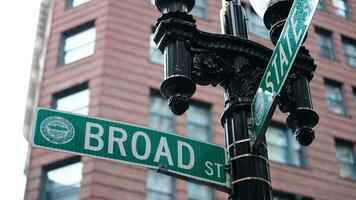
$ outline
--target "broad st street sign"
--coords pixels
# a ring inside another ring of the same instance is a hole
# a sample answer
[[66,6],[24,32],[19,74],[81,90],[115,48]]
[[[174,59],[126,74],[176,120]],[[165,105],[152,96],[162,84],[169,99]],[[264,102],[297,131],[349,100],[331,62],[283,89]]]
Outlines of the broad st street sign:
[[39,108],[37,113],[32,140],[33,146],[41,148],[82,155],[146,167],[153,169],[163,169],[166,174],[173,175],[188,180],[195,181],[222,188],[227,188],[227,177],[224,169],[226,162],[226,156],[224,147],[216,145],[202,142],[182,136],[166,133],[138,126],[70,113],[47,109]]
[[296,56],[306,34],[317,6],[319,0],[294,0],[294,2],[284,27],[268,65],[252,104],[252,114],[254,121],[254,131],[257,138],[254,145],[256,147],[258,146],[265,133],[268,124],[274,112],[276,105],[276,96],[280,93],[284,83],[291,69]]

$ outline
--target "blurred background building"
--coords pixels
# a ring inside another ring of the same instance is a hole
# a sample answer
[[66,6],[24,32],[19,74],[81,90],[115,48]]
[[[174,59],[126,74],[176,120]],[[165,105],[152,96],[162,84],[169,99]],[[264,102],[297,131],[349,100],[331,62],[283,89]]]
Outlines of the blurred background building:
[[[150,0],[43,0],[40,13],[24,127],[25,138],[30,138],[34,109],[38,106],[73,112],[140,125],[184,135],[206,141],[224,145],[224,131],[220,123],[220,117],[223,110],[223,97],[220,88],[198,87],[190,108],[187,113],[180,117],[173,116],[159,92],[159,87],[163,77],[163,56],[152,41],[152,33],[159,13]],[[356,1],[346,0],[321,0],[309,31],[306,46],[310,51],[318,66],[311,87],[315,110],[320,114],[320,122],[316,128],[316,140],[310,147],[304,148],[296,142],[291,132],[285,125],[285,116],[277,109],[267,133],[267,139],[271,169],[272,184],[275,200],[299,200],[303,199],[326,200],[356,200],[356,169],[355,154],[356,132]],[[49,200],[99,199],[196,200],[226,199],[227,195],[214,189],[165,176],[143,168],[107,161],[32,148],[29,152],[26,168],[27,180],[25,199],[32,200],[36,199]],[[192,13],[197,20],[199,28],[211,32],[220,33],[220,0],[196,0],[196,5]],[[244,1],[248,22],[249,38],[272,48],[268,33],[263,23],[250,6],[248,1]]]

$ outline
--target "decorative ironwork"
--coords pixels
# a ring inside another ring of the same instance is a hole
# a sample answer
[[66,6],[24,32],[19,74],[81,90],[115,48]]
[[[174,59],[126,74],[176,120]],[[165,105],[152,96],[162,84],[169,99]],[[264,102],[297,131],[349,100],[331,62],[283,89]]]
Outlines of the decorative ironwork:
[[[165,53],[165,79],[161,86],[161,92],[168,100],[171,110],[177,114],[183,114],[188,107],[188,101],[195,91],[195,84],[206,86],[211,84],[214,88],[218,85],[222,86],[225,102],[225,110],[221,118],[221,122],[225,130],[226,137],[227,153],[230,159],[226,169],[231,176],[229,192],[229,199],[272,199],[266,143],[264,138],[259,149],[253,151],[249,143],[252,141],[249,129],[251,125],[251,104],[272,55],[272,50],[256,42],[247,39],[243,12],[240,1],[228,1],[223,9],[225,13],[223,23],[224,34],[210,33],[202,31],[197,28],[195,19],[187,13],[192,9],[194,0],[156,0],[156,5],[162,14],[156,25],[154,40],[161,51]],[[280,95],[278,104],[281,111],[291,113],[287,119],[290,126],[295,132],[297,139],[303,144],[307,144],[314,139],[314,133],[311,126],[317,124],[317,117],[312,118],[312,124],[308,124],[299,117],[301,113],[313,113],[310,99],[299,98],[307,93],[296,92],[296,86],[300,86],[309,91],[309,83],[313,77],[316,66],[307,49],[302,47],[299,52]],[[272,35],[274,40],[279,33],[276,28]],[[256,193],[252,190],[256,188],[263,193]],[[251,190],[240,190],[247,187]]]

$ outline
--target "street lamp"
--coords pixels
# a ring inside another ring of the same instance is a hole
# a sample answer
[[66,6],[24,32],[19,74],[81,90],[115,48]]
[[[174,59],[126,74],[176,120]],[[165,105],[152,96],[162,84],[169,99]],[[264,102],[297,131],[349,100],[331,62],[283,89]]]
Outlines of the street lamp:
[[270,30],[270,34],[271,40],[273,44],[276,44],[278,40],[282,30],[291,7],[293,3],[293,0],[250,0],[252,6],[256,12],[263,20],[268,30]]
[[[308,78],[299,71],[298,74],[292,74],[291,82],[293,93],[293,97],[288,99],[288,101],[293,100],[294,104],[289,103],[289,108],[293,107],[292,110],[288,109],[284,112],[290,112],[290,114],[286,120],[288,127],[292,129],[298,142],[306,147],[311,144],[315,138],[315,134],[312,128],[319,122],[319,116],[313,109],[310,92],[309,83],[312,77]],[[264,21],[266,28],[270,30],[270,37],[273,44],[276,45],[285,23],[294,0],[250,0],[252,6],[256,12]],[[300,53],[310,56],[307,50],[303,48]],[[283,103],[279,105],[283,108]]]
[[301,145],[307,146],[311,144],[315,138],[315,134],[312,128],[317,124],[319,120],[319,116],[313,109],[309,85],[307,78],[303,74],[299,74],[298,77],[292,78],[292,84],[294,95],[295,102],[293,108],[290,113],[286,120],[288,127],[293,130],[297,140]]
[[[195,84],[191,79],[191,71],[192,59],[189,50],[185,41],[179,38],[173,38],[166,41],[164,52],[165,75],[165,79],[161,86],[161,92],[164,97],[168,99],[168,105],[173,113],[177,115],[183,114],[189,107],[188,99],[194,94],[196,88]],[[194,1],[189,0],[173,1],[161,0],[157,0],[156,5],[160,12],[168,14],[169,13],[185,13],[191,11],[194,5]]]
[[[184,113],[189,108],[189,100],[194,93],[197,85],[204,85],[221,86],[223,90],[225,110],[221,118],[221,123],[225,130],[225,137],[226,149],[229,160],[225,167],[230,176],[230,188],[225,188],[229,194],[229,199],[238,200],[272,200],[272,195],[266,141],[263,135],[259,148],[253,148],[254,135],[252,130],[253,122],[251,114],[251,104],[272,54],[272,50],[262,45],[247,39],[246,17],[240,0],[223,0],[223,6],[221,13],[222,34],[215,34],[202,31],[197,28],[195,18],[187,13],[194,7],[195,0],[155,0],[155,4],[162,15],[157,21],[154,40],[165,57],[164,68],[165,79],[161,85],[161,94],[168,99],[168,104],[173,113],[179,115]],[[303,145],[308,145],[315,139],[313,128],[318,122],[318,115],[313,111],[309,87],[309,83],[313,77],[316,66],[308,51],[305,47],[301,47],[277,101],[281,111],[290,113],[286,123],[295,132],[297,140]],[[265,25],[269,29],[272,43],[276,44],[292,4],[294,0],[250,0],[252,4],[260,16],[264,19]],[[310,116],[303,118],[304,114]]]

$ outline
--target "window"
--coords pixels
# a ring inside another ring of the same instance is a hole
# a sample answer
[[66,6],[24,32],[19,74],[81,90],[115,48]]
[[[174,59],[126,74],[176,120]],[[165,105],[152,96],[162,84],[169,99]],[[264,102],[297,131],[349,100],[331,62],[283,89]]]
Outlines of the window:
[[342,39],[344,51],[344,54],[346,59],[346,63],[351,66],[356,68],[356,40],[344,37]]
[[207,3],[206,1],[208,0],[196,0],[195,3],[195,5],[191,12],[192,15],[196,17],[204,19],[208,19],[208,8]]
[[326,9],[326,5],[325,0],[319,0],[319,2],[317,6],[317,9],[323,11],[327,10]]
[[264,22],[263,21],[256,13],[252,8],[253,7],[244,4],[243,6],[244,6],[248,20],[248,31],[249,33],[260,37],[264,39],[268,40],[270,39],[268,30],[265,26]]
[[57,93],[53,95],[53,101],[52,106],[54,109],[82,114],[87,115],[89,110],[88,105],[89,107],[89,91],[87,85],[87,83],[79,85],[78,85],[63,91]]
[[160,50],[159,50],[157,46],[153,40],[153,35],[155,34],[151,33],[150,38],[150,50],[149,48],[150,61],[155,64],[164,65],[164,56]]
[[174,191],[173,193],[174,186],[174,182],[172,177],[165,175],[156,173],[155,171],[149,170],[147,172],[147,191],[146,200],[173,200],[174,198],[173,199]]
[[[158,92],[154,92],[154,94],[150,97],[149,120],[149,127],[160,130],[169,132],[173,132],[175,128],[174,125],[174,119],[173,115],[169,109],[166,100],[160,96],[159,96]],[[174,194],[174,179],[168,176],[156,173],[155,171],[149,170],[147,173],[147,180],[146,185],[147,191],[146,200],[173,200]]]
[[272,124],[267,130],[266,136],[268,151],[268,157],[273,161],[285,164],[288,164],[301,167],[305,166],[304,154],[303,149],[299,143],[295,140],[293,135],[290,130],[286,126],[277,124]]
[[335,15],[338,16],[345,18],[350,18],[350,14],[349,12],[347,0],[332,0],[333,5],[335,9]]
[[[208,19],[208,9],[207,0],[196,0],[195,3],[195,5],[191,12],[192,15],[196,17],[204,19]],[[155,5],[155,0],[150,0],[151,4]]]
[[44,168],[43,177],[42,187],[41,192],[41,200],[75,200],[79,199],[79,194],[80,186],[82,178],[82,168],[83,166],[81,162],[79,157],[75,157],[74,159],[67,160],[51,166]]
[[349,179],[356,180],[356,173],[355,168],[356,170],[355,161],[355,157],[354,146],[352,143],[344,141],[338,140],[336,140],[336,155],[338,163],[339,169],[339,173],[340,177]]
[[67,0],[67,8],[73,8],[81,5],[86,3],[90,1],[91,0]]
[[328,110],[333,113],[345,116],[346,115],[346,111],[344,97],[342,88],[342,84],[335,82],[327,80],[325,81],[326,85],[326,95]]
[[190,107],[187,114],[188,121],[187,126],[188,136],[199,140],[207,142],[211,142],[212,141],[211,128],[211,117],[210,110],[209,106],[202,105],[195,103],[191,103]]
[[297,195],[290,194],[282,192],[277,191],[273,191],[273,200],[313,200],[311,199],[310,198]]
[[[196,103],[191,103],[190,107],[187,113],[187,126],[188,136],[202,141],[208,142],[212,142],[211,125],[211,115],[209,106]],[[213,190],[207,186],[200,185],[188,182],[187,186],[188,188],[188,200],[212,200],[214,195]]]
[[169,109],[167,103],[167,101],[158,94],[153,94],[155,95],[152,95],[150,100],[149,119],[149,127],[160,130],[169,132],[173,132],[175,129],[174,123],[175,123],[173,114],[172,113]]
[[62,42],[61,46],[59,64],[62,65],[69,64],[73,62],[84,58],[94,54],[95,46],[96,30],[94,25],[94,21],[89,23],[81,26],[67,31],[62,34]]
[[188,183],[188,200],[213,200],[214,195],[212,189],[206,186],[196,184],[189,182]]
[[332,33],[329,31],[323,29],[317,28],[316,29],[316,42],[319,49],[319,54],[323,57],[333,60],[337,59],[336,58],[333,41],[332,40]]

